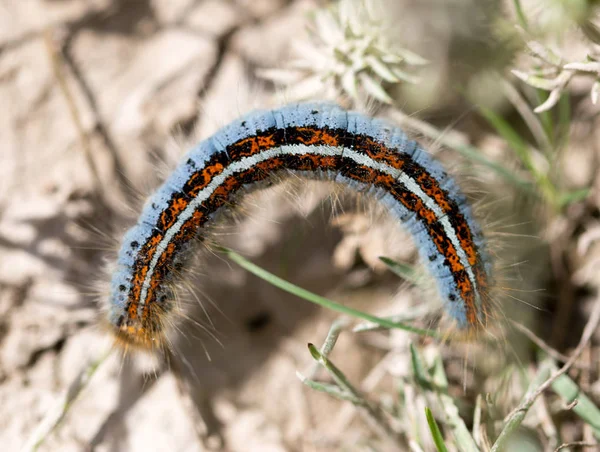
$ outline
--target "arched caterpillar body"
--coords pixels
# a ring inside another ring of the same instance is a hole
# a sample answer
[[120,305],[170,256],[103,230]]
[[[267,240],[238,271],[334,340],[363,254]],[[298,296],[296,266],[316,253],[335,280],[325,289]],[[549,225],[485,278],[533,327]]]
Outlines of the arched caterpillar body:
[[194,238],[203,235],[204,227],[221,209],[225,209],[237,190],[256,188],[276,174],[291,172],[307,178],[336,181],[360,192],[365,192],[381,202],[409,231],[418,247],[422,259],[436,280],[446,310],[461,328],[475,328],[486,323],[488,309],[488,288],[491,281],[491,264],[480,227],[474,220],[470,207],[455,182],[427,152],[400,129],[385,122],[326,103],[291,104],[271,111],[257,111],[229,124],[191,150],[158,190],[150,197],[136,224],[124,237],[112,277],[108,317],[119,338],[128,343],[147,346],[160,339],[163,326],[159,315],[172,309],[171,283],[178,267],[185,264],[186,252]]

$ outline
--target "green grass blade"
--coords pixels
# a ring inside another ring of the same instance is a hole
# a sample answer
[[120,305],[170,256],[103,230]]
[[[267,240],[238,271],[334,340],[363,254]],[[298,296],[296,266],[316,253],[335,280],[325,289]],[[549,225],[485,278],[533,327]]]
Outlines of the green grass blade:
[[413,344],[410,344],[410,359],[412,364],[413,370],[414,375],[417,382],[423,389],[432,390],[433,388],[430,375],[427,371],[419,353]]
[[403,323],[395,322],[368,314],[364,312],[348,307],[313,293],[278,277],[249,261],[242,256],[232,250],[222,247],[218,247],[218,250],[228,256],[228,258],[239,265],[243,268],[276,287],[313,303],[331,310],[372,322],[387,328],[400,329],[424,336],[439,338],[439,334],[436,331],[414,327]]
[[411,361],[415,378],[418,384],[423,388],[427,390],[432,390],[433,388],[431,378],[427,371],[423,362],[421,358],[413,344],[411,342],[410,347]]
[[600,409],[594,404],[568,375],[560,375],[552,385],[552,389],[564,399],[568,404],[577,399],[577,403],[572,410],[591,427],[595,437],[600,440]]
[[351,394],[343,390],[338,386],[334,384],[324,383],[308,379],[297,371],[297,376],[301,381],[304,384],[312,389],[325,393],[331,396],[340,400],[348,401],[356,405],[361,405],[362,401],[358,398]]
[[556,142],[557,146],[561,148],[565,148],[568,146],[569,134],[571,123],[571,110],[570,97],[568,93],[563,93],[559,101],[558,106],[558,116],[557,133]]
[[480,111],[482,115],[498,133],[508,143],[529,173],[531,174],[540,190],[543,194],[546,200],[554,207],[558,207],[558,197],[556,189],[546,174],[539,172],[533,163],[530,150],[528,145],[520,135],[508,122],[491,110],[481,107]]
[[460,415],[459,410],[453,398],[448,393],[448,382],[441,356],[442,355],[436,354],[432,371],[432,380],[435,386],[440,404],[446,416],[446,424],[450,429],[455,439],[456,444],[459,444],[462,452],[479,452],[479,449],[471,433]]
[[342,371],[338,368],[325,356],[320,352],[314,344],[309,343],[308,347],[312,357],[325,368],[339,387],[358,398],[360,398],[358,392],[349,381]]
[[392,427],[389,423],[384,412],[380,407],[369,402],[350,382],[343,372],[318,350],[314,345],[309,343],[308,347],[312,357],[322,366],[325,368],[336,384],[339,390],[336,395],[332,387],[322,386],[320,389],[333,391],[332,396],[351,401],[357,407],[369,418],[372,424],[383,439],[387,441],[394,451],[400,442],[400,436]]
[[493,111],[484,107],[480,107],[480,111],[482,115],[488,122],[510,146],[529,172],[533,175],[537,175],[537,171],[533,165],[528,146],[524,139],[520,136],[510,124],[500,116]]
[[331,353],[336,344],[340,334],[349,324],[349,319],[345,318],[341,318],[334,321],[332,324],[324,342],[320,350],[320,352],[323,356],[328,357]]
[[438,452],[449,452],[445,445],[443,437],[438,425],[433,416],[431,410],[427,407],[425,407],[425,412],[427,420],[432,436],[434,443]]
[[583,189],[575,190],[570,192],[561,194],[559,198],[559,204],[561,208],[563,208],[573,203],[581,201],[587,198],[591,191],[591,188],[585,188]]
[[413,369],[417,382],[421,387],[434,393],[445,415],[445,421],[446,425],[451,431],[456,443],[460,445],[461,451],[468,452],[479,452],[479,449],[465,423],[461,417],[457,406],[454,400],[448,393],[448,380],[444,368],[441,356],[437,352],[432,366],[429,370],[414,346],[411,343],[410,348],[411,358]]
[[476,163],[480,164],[489,168],[495,172],[509,183],[523,191],[534,194],[536,193],[532,184],[528,181],[516,175],[514,171],[490,160],[475,148],[467,145],[453,147],[453,149],[468,159]]
[[[548,137],[554,140],[554,135],[555,129],[554,127],[552,115],[550,110],[547,110],[539,113],[540,119]],[[538,105],[542,105],[548,98],[550,94],[547,90],[541,89],[539,88],[535,90],[535,95]]]
[[520,25],[524,30],[528,30],[528,24],[527,19],[524,13],[523,9],[521,5],[520,0],[513,0],[513,3],[517,17],[518,20]]

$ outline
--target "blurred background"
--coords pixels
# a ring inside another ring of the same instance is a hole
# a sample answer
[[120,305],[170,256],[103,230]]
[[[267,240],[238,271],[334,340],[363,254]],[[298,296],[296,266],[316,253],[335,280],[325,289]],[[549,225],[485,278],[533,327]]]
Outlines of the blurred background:
[[[28,449],[43,437],[42,451],[353,450],[436,450],[423,408],[431,408],[449,450],[489,450],[505,426],[503,418],[518,405],[528,387],[538,386],[578,343],[598,301],[600,277],[600,219],[598,102],[600,79],[596,1],[572,0],[293,0],[0,0],[0,209],[0,443],[5,451]],[[67,391],[79,388],[78,376],[110,348],[110,335],[100,326],[108,278],[106,268],[124,231],[133,224],[145,198],[191,146],[241,114],[304,99],[328,100],[386,118],[404,128],[447,166],[468,195],[488,237],[496,268],[495,315],[487,334],[468,340],[458,339],[418,263],[413,243],[381,210],[325,184],[286,184],[251,195],[230,219],[214,228],[214,241],[233,248],[262,267],[309,290],[374,315],[391,316],[440,332],[447,341],[362,325],[368,332],[352,332],[357,320],[345,322],[330,358],[360,393],[349,402],[302,384],[295,373],[334,385],[331,373],[317,366],[305,345],[321,345],[339,315],[283,292],[218,255],[200,252],[197,267],[182,288],[183,313],[172,333],[173,347],[169,356],[123,358],[116,353],[106,358],[52,432],[41,434]],[[599,336],[593,334],[563,383],[542,395],[512,436],[509,450],[554,450],[565,442],[593,445],[600,436]],[[411,266],[419,273],[416,283],[387,269],[380,255]],[[566,410],[574,390],[586,399]]]

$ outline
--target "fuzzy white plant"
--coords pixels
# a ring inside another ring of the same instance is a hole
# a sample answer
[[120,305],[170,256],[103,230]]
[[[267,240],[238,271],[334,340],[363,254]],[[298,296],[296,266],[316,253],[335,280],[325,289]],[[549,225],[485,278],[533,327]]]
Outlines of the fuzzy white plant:
[[[528,85],[549,92],[548,98],[533,111],[541,113],[549,110],[554,107],[574,77],[583,75],[594,78],[594,82],[590,90],[590,94],[593,104],[597,104],[600,97],[600,54],[597,49],[600,44],[600,29],[597,24],[600,17],[597,7],[598,1],[578,0],[552,0],[545,4],[544,13],[536,24],[528,24],[526,19],[522,14],[521,25],[521,30],[530,54],[535,60],[535,68],[526,70],[516,69],[511,72]],[[575,61],[562,55],[543,42],[549,36],[560,35],[567,30],[572,31],[578,30],[577,38],[586,44],[587,50],[587,55],[584,61]]]
[[289,87],[288,96],[295,100],[306,99],[322,94],[327,98],[335,98],[341,95],[349,96],[356,103],[370,97],[384,103],[392,103],[392,99],[386,88],[392,85],[402,83],[415,83],[420,81],[411,68],[428,63],[425,59],[413,52],[399,46],[394,36],[391,20],[385,15],[389,8],[389,0],[341,0],[337,3],[315,12],[309,32],[310,40],[294,42],[295,58],[289,62],[285,69],[271,69],[259,71],[261,76]]
[[577,75],[586,75],[594,77],[595,81],[590,91],[591,99],[595,105],[598,101],[600,94],[600,60],[599,56],[591,53],[587,55],[586,61],[580,62],[566,62],[560,56],[536,41],[532,41],[527,44],[530,51],[541,63],[540,67],[529,71],[511,70],[513,74],[530,86],[544,90],[549,91],[549,97],[544,102],[533,110],[537,113],[541,113],[554,107],[569,83]]

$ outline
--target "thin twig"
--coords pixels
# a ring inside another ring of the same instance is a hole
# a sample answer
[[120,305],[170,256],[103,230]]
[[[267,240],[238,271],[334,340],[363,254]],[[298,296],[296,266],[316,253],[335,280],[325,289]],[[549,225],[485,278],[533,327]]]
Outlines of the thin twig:
[[[577,400],[577,404],[571,407],[571,410],[584,421],[584,430],[590,428],[596,440],[600,439],[600,410],[590,398],[585,394],[584,390],[567,375],[562,375],[552,383],[552,390],[561,397],[566,402],[572,402]],[[583,439],[589,440],[589,438],[584,437]]]
[[549,411],[546,399],[542,399],[541,402],[536,405],[537,413],[539,420],[541,428],[545,435],[547,440],[547,448],[554,448],[558,445],[560,440],[558,431],[556,426]]
[[65,417],[72,405],[80,394],[87,386],[98,369],[110,355],[113,349],[111,348],[94,359],[88,362],[73,381],[65,393],[60,398],[53,409],[47,412],[47,413],[21,450],[24,452],[32,452],[38,449],[52,432],[58,427]]
[[502,83],[504,92],[507,98],[517,110],[527,125],[541,149],[548,154],[552,147],[552,146],[538,116],[533,111],[517,89],[510,83],[503,78]]
[[[553,348],[534,333],[529,329],[523,325],[513,320],[510,320],[510,323],[518,330],[526,336],[536,345],[548,355],[557,361],[564,363],[569,361],[569,357],[559,352]],[[589,369],[589,366],[582,364],[578,363],[574,363],[572,367],[580,369]]]
[[576,446],[584,448],[593,447],[599,447],[600,443],[593,443],[582,441],[575,441],[577,442],[564,443],[559,446],[555,449],[555,452],[571,447]]
[[580,400],[576,399],[571,402],[567,404],[563,407],[562,408],[563,411],[570,411],[572,410],[578,405],[579,401]]
[[388,446],[393,450],[400,450],[401,439],[398,433],[391,426],[388,422],[382,410],[376,405],[371,404],[350,382],[340,369],[336,366],[327,358],[322,355],[313,344],[308,344],[309,350],[314,359],[322,365],[326,369],[337,385],[344,392],[354,398],[358,403],[354,402],[355,406],[359,408],[364,417],[375,430],[379,432],[380,436],[387,441]]
[[197,402],[193,394],[193,389],[186,380],[182,368],[182,363],[180,359],[171,349],[166,348],[166,356],[170,368],[176,382],[179,398],[183,407],[186,411],[194,426],[195,433],[198,440],[198,444],[206,448],[221,448],[225,447],[225,440],[219,428],[214,421],[209,421],[216,419],[212,415],[205,419],[204,413],[202,413],[201,407]]
[[80,114],[66,80],[64,73],[62,59],[54,44],[50,29],[44,31],[44,42],[48,53],[55,78],[64,97],[68,107],[71,118],[79,136],[80,142],[87,164],[92,176],[94,187],[94,192],[99,194],[102,199],[103,192],[103,186],[98,169],[92,157],[92,152],[88,135],[81,120]]
[[482,397],[479,393],[476,398],[475,408],[473,418],[472,436],[474,441],[477,446],[481,448],[482,443],[481,432],[481,425],[482,403]]
[[584,330],[579,343],[574,352],[567,362],[557,371],[553,372],[551,376],[532,393],[525,398],[518,407],[509,414],[505,426],[492,447],[491,452],[498,452],[503,449],[507,441],[515,429],[519,427],[526,414],[538,397],[547,389],[551,386],[554,381],[569,370],[580,356],[600,322],[600,295],[596,301],[594,308]]
[[[364,393],[369,393],[375,389],[375,388],[388,372],[390,362],[394,356],[392,353],[388,353],[373,367],[372,367],[367,375],[360,384],[360,390]],[[345,431],[354,418],[357,411],[350,406],[346,406],[345,408],[341,409],[334,424],[334,431]]]

